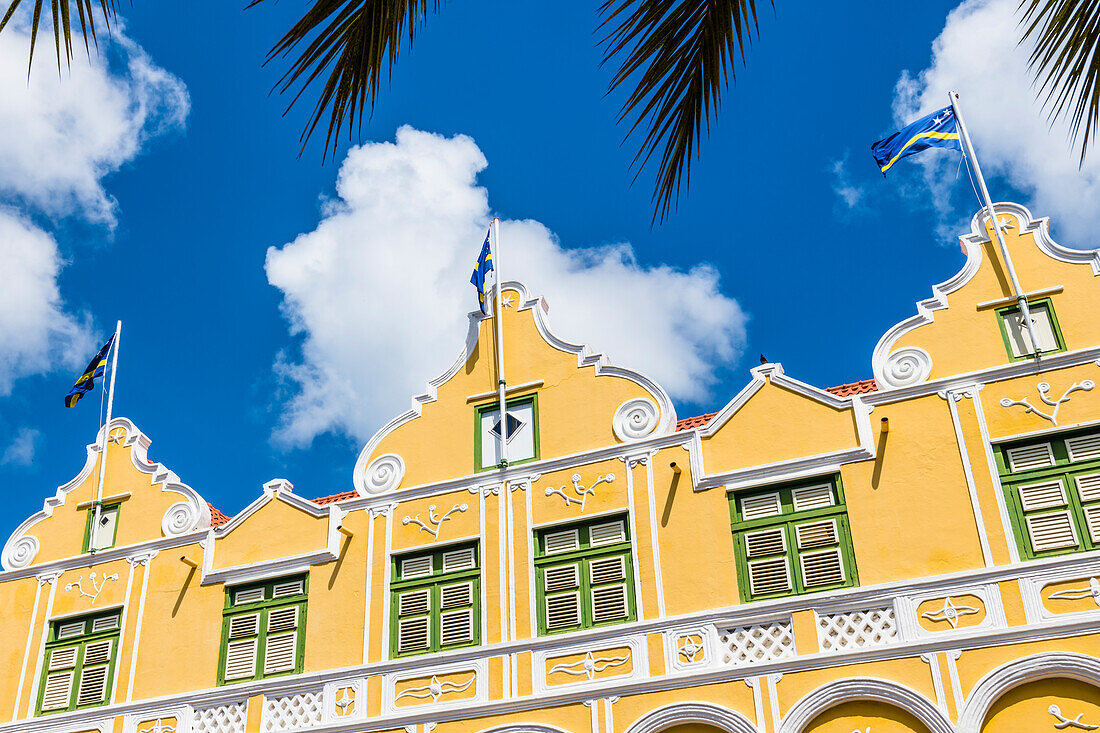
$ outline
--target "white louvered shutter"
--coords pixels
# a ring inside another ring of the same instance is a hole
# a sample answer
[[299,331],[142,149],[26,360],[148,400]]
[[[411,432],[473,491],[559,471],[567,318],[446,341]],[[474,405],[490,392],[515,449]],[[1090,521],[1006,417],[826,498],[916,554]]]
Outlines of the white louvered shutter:
[[579,587],[579,566],[575,564],[551,567],[544,570],[545,592],[555,592],[565,590],[570,590]]
[[101,641],[90,643],[85,647],[85,652],[83,662],[84,666],[99,664],[105,664],[109,662],[111,657],[111,651],[114,641],[109,639]]
[[599,546],[624,542],[626,538],[624,524],[621,520],[613,522],[591,526],[589,530],[590,546]]
[[779,515],[782,511],[782,507],[779,492],[739,498],[741,509],[742,519],[746,521]]
[[240,605],[258,602],[264,600],[264,589],[261,587],[235,592],[233,596],[233,605]]
[[1090,540],[1095,545],[1100,543],[1100,504],[1084,507],[1083,510],[1085,521]]
[[429,589],[419,589],[417,590],[400,593],[398,597],[398,616],[405,616],[427,614],[430,610],[430,593]]
[[1068,511],[1052,513],[1033,515],[1026,518],[1026,522],[1033,549],[1038,552],[1075,547],[1079,545],[1072,519]]
[[1075,462],[1100,458],[1100,434],[1095,434],[1067,439],[1066,444],[1070,460]]
[[596,559],[589,562],[590,583],[594,586],[612,582],[625,581],[625,556],[620,556]]
[[593,588],[591,592],[592,596],[592,616],[594,624],[614,620],[628,618],[627,593],[625,585],[611,585]]
[[276,599],[302,594],[304,591],[304,584],[302,580],[288,582],[277,584],[273,586],[273,590],[272,597]]
[[412,651],[425,650],[430,647],[430,640],[429,615],[405,619],[400,619],[398,623],[398,651],[402,653]]
[[1025,512],[1030,512],[1039,510],[1066,506],[1067,500],[1061,479],[1018,486],[1022,507]]
[[841,583],[845,580],[845,576],[840,548],[835,548],[828,550],[801,554],[799,559],[801,568],[803,585],[808,588],[813,587]]
[[41,707],[43,711],[63,709],[69,707],[71,701],[73,681],[78,650],[78,646],[51,650],[48,662],[48,671],[44,688]]
[[229,621],[229,625],[228,636],[230,640],[257,635],[259,631],[259,621],[260,615],[257,613],[249,614],[231,617]]
[[1054,456],[1049,443],[1041,443],[1035,445],[1013,448],[1006,451],[1010,470],[1014,472],[1055,465]]
[[545,554],[553,554],[574,551],[580,549],[579,531],[575,529],[571,530],[548,533],[544,538]]
[[785,556],[766,560],[748,561],[748,571],[750,586],[750,592],[754,595],[764,595],[782,592],[788,592],[792,589],[788,561]]
[[256,675],[256,668],[260,613],[252,613],[230,617],[228,624],[228,638],[225,659],[224,680],[230,680],[250,678]]
[[444,647],[472,642],[473,638],[473,615],[471,609],[461,609],[461,610],[441,612],[440,620],[440,644]]
[[269,611],[267,629],[269,634],[297,629],[298,625],[298,618],[300,609],[297,605],[288,607],[280,608]]
[[296,666],[298,632],[290,632],[267,636],[265,647],[264,674],[292,671]]
[[86,622],[82,621],[60,625],[56,635],[57,639],[64,639],[82,635],[84,632]]
[[1094,501],[1100,501],[1100,473],[1078,476],[1074,479],[1081,502],[1086,503]]
[[576,626],[581,622],[580,605],[580,596],[579,592],[551,595],[545,596],[546,624],[548,631]]
[[476,558],[474,548],[464,548],[459,550],[450,551],[442,553],[442,572],[451,572],[465,570],[474,568],[476,564]]
[[441,609],[450,609],[472,605],[473,599],[473,584],[468,582],[452,585],[443,586],[440,591],[440,601]]
[[433,571],[432,555],[427,555],[418,557],[401,560],[401,579],[410,579],[424,577],[431,575]]
[[781,527],[749,532],[744,535],[746,551],[749,558],[758,558],[764,556],[781,554],[786,551],[785,530]]
[[108,665],[104,664],[96,667],[84,667],[81,672],[76,703],[78,707],[106,702],[106,697],[108,677]]
[[114,615],[95,619],[92,623],[91,632],[94,633],[117,629],[119,624],[119,615]]
[[800,525],[795,528],[797,545],[799,549],[805,549],[836,545],[839,541],[836,522],[835,518]]
[[792,490],[793,511],[798,512],[829,507],[834,505],[833,490],[831,484],[823,484],[814,486],[799,488]]

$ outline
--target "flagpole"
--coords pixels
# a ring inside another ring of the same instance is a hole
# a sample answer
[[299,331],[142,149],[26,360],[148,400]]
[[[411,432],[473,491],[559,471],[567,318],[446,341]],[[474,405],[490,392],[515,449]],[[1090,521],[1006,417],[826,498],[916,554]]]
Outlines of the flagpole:
[[502,278],[499,254],[499,217],[494,217],[492,223],[491,249],[495,274],[495,304],[494,317],[496,332],[499,411],[501,423],[501,428],[499,436],[500,444],[500,467],[505,468],[508,464],[507,446],[508,432],[506,405],[506,386],[504,365],[502,289]]
[[105,478],[107,446],[111,423],[117,366],[117,359],[120,342],[121,328],[121,319],[116,324],[116,329],[111,349],[112,355],[111,371],[106,416],[100,448],[100,465],[99,478],[96,499],[94,506],[92,528],[89,538],[90,549],[93,554],[96,550],[101,516],[101,507]]
[[994,208],[960,109],[958,92],[950,91],[949,97],[954,114],[957,121],[964,148],[964,153],[972,163],[984,204],[992,221],[997,241],[1008,271],[1013,289],[1036,360],[1042,357],[1033,328],[1029,306],[1019,281],[998,220],[995,213]]

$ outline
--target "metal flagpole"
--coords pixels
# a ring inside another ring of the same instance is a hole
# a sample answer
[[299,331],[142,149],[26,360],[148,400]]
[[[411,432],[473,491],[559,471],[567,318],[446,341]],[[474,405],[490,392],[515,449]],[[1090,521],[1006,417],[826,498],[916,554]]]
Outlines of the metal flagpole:
[[101,439],[100,452],[100,464],[99,479],[93,517],[92,528],[89,539],[90,549],[93,554],[96,550],[101,517],[101,508],[105,477],[107,448],[112,414],[118,351],[120,343],[121,325],[121,319],[116,324],[116,330],[111,349],[112,355],[111,372],[104,432]]
[[997,241],[1008,271],[1015,296],[1020,308],[1021,315],[1036,358],[1040,358],[1041,354],[1032,324],[1030,309],[1017,276],[998,220],[972,144],[958,103],[959,95],[951,90],[949,97],[963,143],[964,153],[972,163],[984,204],[992,221]]
[[499,218],[494,217],[492,224],[491,248],[495,275],[495,304],[494,317],[496,332],[498,388],[499,408],[501,427],[499,436],[500,442],[500,466],[504,469],[508,464],[507,448],[508,428],[506,406],[506,386],[504,364],[503,331],[502,322],[502,281],[499,253]]

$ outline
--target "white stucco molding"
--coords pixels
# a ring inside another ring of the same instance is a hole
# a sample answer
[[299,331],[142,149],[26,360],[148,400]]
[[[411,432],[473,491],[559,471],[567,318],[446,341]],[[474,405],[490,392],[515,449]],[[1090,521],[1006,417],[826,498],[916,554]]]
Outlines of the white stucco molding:
[[883,703],[908,712],[926,726],[931,733],[955,733],[955,729],[935,704],[916,691],[897,683],[881,679],[865,677],[855,677],[830,682],[810,692],[801,699],[784,715],[779,733],[801,733],[820,713],[843,703],[857,701],[870,701]]
[[[616,376],[634,382],[646,390],[661,410],[657,426],[647,435],[656,436],[669,434],[675,431],[676,417],[675,407],[666,391],[654,380],[640,372],[611,364],[604,354],[592,351],[588,345],[568,342],[553,333],[550,326],[546,301],[541,297],[529,298],[526,287],[521,282],[507,281],[502,284],[503,289],[517,291],[519,295],[518,311],[531,311],[536,328],[547,344],[563,352],[576,355],[578,368],[594,367],[596,376]],[[425,392],[413,397],[411,409],[397,416],[371,437],[361,452],[354,469],[353,482],[355,489],[361,496],[376,495],[394,490],[397,486],[381,489],[368,485],[365,479],[375,451],[383,439],[396,429],[421,415],[423,405],[436,401],[438,388],[454,376],[469,360],[477,346],[480,320],[489,318],[478,309],[468,313],[468,330],[464,348],[452,365],[440,375],[428,382]]]
[[183,501],[173,504],[166,512],[161,526],[164,536],[178,536],[210,527],[210,506],[194,489],[180,481],[177,475],[162,464],[149,461],[147,453],[151,440],[139,430],[133,422],[124,417],[116,417],[98,431],[95,442],[86,446],[86,462],[77,476],[58,488],[55,495],[44,500],[43,509],[22,522],[11,535],[0,554],[0,562],[4,570],[18,570],[32,565],[39,549],[39,539],[28,532],[38,523],[51,516],[55,509],[65,504],[67,495],[92,475],[98,461],[104,432],[116,435],[111,440],[122,446],[131,448],[130,454],[132,463],[136,469],[150,476],[150,486],[159,487],[162,492],[176,493],[183,497]]
[[724,707],[704,702],[682,702],[668,705],[646,713],[627,728],[626,733],[657,733],[675,725],[696,724],[708,725],[727,733],[758,733],[758,729],[744,715]]
[[1045,652],[1014,660],[998,667],[981,678],[969,695],[959,717],[957,733],[978,733],[985,718],[994,702],[1013,688],[1034,681],[1052,678],[1068,678],[1100,687],[1100,659],[1083,654],[1064,652]]
[[[203,551],[201,583],[241,583],[304,571],[313,565],[334,561],[338,558],[342,536],[340,530],[344,518],[348,512],[337,504],[319,505],[294,493],[292,484],[285,479],[274,479],[264,484],[262,495],[221,527],[211,528],[200,544]],[[315,551],[254,563],[217,569],[213,567],[218,541],[238,528],[251,516],[273,501],[281,501],[315,518],[328,518],[326,545]]]
[[[983,208],[972,217],[970,234],[960,237],[959,241],[968,258],[961,270],[948,280],[933,286],[933,297],[916,303],[917,314],[895,325],[880,338],[872,353],[872,370],[881,391],[911,386],[924,381],[931,372],[931,356],[915,346],[895,350],[894,346],[901,337],[913,330],[934,321],[934,311],[949,308],[948,295],[958,290],[968,283],[980,269],[983,258],[982,245],[990,240],[984,225],[986,218]],[[1071,249],[1060,245],[1051,238],[1049,231],[1049,217],[1035,218],[1025,206],[1010,202],[1000,202],[993,205],[998,216],[1009,214],[1018,220],[1020,235],[1031,234],[1040,251],[1056,260],[1071,264],[1090,264],[1094,276],[1100,275],[1100,249],[1086,250]]]

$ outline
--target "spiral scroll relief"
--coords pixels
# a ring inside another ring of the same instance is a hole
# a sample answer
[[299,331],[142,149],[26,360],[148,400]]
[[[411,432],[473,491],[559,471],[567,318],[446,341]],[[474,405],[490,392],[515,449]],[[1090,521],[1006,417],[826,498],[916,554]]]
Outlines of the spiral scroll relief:
[[613,420],[613,430],[618,439],[625,442],[642,439],[653,433],[658,426],[660,417],[657,405],[652,401],[646,398],[635,398],[622,403],[616,410]]
[[177,536],[188,533],[196,528],[200,519],[198,510],[189,502],[179,502],[170,506],[162,518],[162,531],[165,536]]
[[7,543],[1,559],[4,570],[15,570],[29,566],[33,561],[39,550],[39,541],[33,536],[25,535]]
[[931,355],[919,347],[904,347],[889,354],[885,361],[882,371],[882,378],[889,387],[905,387],[925,381],[931,373],[932,365]]
[[363,486],[368,494],[375,495],[394,490],[399,487],[404,476],[405,468],[402,458],[395,454],[384,454],[374,459],[367,467],[364,474]]

